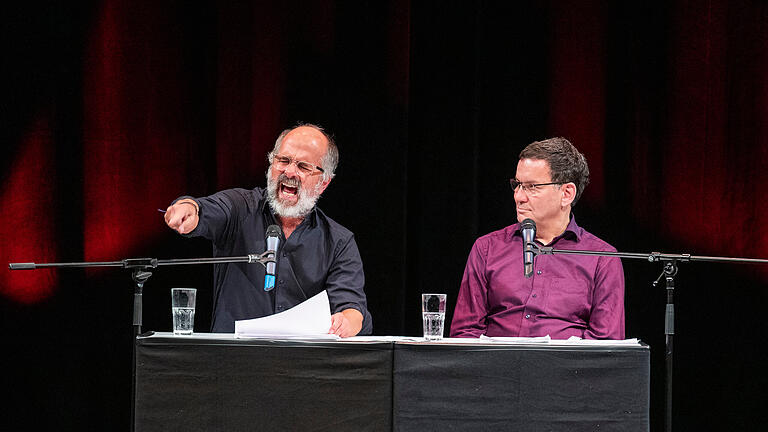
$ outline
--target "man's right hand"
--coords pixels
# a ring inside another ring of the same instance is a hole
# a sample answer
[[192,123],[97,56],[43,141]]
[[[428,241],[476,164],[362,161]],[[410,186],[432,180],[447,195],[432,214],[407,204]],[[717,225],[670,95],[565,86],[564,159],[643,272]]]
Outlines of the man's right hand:
[[167,208],[164,218],[167,225],[176,231],[181,234],[186,234],[194,230],[199,222],[198,210],[198,206],[195,201],[188,199],[183,199],[178,201],[174,204]]

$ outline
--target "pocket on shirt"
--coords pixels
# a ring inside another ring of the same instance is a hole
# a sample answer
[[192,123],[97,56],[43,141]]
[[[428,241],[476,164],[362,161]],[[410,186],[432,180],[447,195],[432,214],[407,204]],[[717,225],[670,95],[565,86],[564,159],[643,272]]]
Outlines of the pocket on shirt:
[[566,278],[553,278],[550,285],[547,295],[547,301],[546,314],[554,318],[559,318],[571,321],[584,321],[590,309],[590,301],[589,286],[583,281]]

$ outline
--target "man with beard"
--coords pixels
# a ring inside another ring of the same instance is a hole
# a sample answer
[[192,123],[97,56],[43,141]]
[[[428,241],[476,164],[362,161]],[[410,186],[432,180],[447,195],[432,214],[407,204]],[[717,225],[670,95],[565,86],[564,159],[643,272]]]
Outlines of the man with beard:
[[538,244],[564,250],[617,251],[612,246],[577,225],[572,210],[589,181],[589,172],[586,158],[566,138],[553,138],[529,144],[520,154],[515,178],[509,179],[516,205],[518,223],[478,238],[470,252],[461,284],[450,332],[452,337],[506,336],[517,337],[549,336],[554,339],[567,339],[572,336],[587,339],[625,339],[624,276],[620,259],[615,257],[558,254],[536,256],[531,278],[524,277],[521,221],[531,218],[537,227],[535,240]]
[[372,333],[372,321],[363,289],[364,277],[361,259],[353,234],[324,214],[315,204],[332,179],[338,162],[338,150],[331,137],[318,126],[304,124],[282,132],[268,156],[267,189],[228,189],[204,198],[180,197],[166,210],[165,220],[169,227],[186,236],[201,236],[212,241],[215,256],[244,256],[265,248],[265,232],[268,225],[278,224],[283,232],[277,258],[277,278],[274,290],[264,291],[265,268],[259,265],[240,263],[215,265],[215,281],[212,332],[234,332],[234,320],[257,318],[285,311],[326,289],[332,310],[332,321],[329,333],[344,337]]

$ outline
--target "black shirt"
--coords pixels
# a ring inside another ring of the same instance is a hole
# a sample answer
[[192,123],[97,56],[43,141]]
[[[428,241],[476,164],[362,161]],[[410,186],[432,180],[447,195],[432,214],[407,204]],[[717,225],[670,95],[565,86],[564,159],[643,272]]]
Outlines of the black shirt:
[[[262,317],[286,310],[327,289],[332,314],[352,307],[363,314],[362,335],[372,334],[372,319],[368,310],[364,289],[364,276],[361,258],[352,233],[315,208],[287,239],[281,235],[277,256],[277,267],[275,289],[264,292],[265,267],[259,264],[237,263],[215,265],[214,306],[212,325],[212,332],[229,333],[234,332],[234,321]],[[262,253],[266,250],[265,232],[268,226],[277,223],[261,187],[252,190],[240,189],[228,189],[207,197],[195,199],[199,206],[199,224],[188,236],[201,236],[213,241],[213,256],[242,256]]]

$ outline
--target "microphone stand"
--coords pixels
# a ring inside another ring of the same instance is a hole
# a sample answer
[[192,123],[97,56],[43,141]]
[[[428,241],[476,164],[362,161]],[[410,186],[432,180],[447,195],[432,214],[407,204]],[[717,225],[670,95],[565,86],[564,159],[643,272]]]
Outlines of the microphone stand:
[[540,246],[533,241],[529,241],[523,246],[530,246],[535,255],[550,255],[561,254],[607,256],[612,257],[647,260],[649,262],[660,262],[665,263],[662,272],[652,284],[655,288],[663,277],[665,280],[667,296],[665,315],[665,432],[672,432],[672,398],[673,364],[674,312],[674,290],[675,286],[674,279],[678,271],[678,263],[695,261],[729,263],[741,263],[768,264],[768,259],[706,256],[696,256],[688,254],[668,254],[656,252],[646,253],[603,252],[599,251],[575,250],[563,250],[550,247]]
[[9,263],[9,270],[31,270],[45,268],[74,268],[97,267],[119,267],[132,270],[132,278],[134,285],[133,318],[132,371],[131,431],[135,430],[136,367],[136,338],[141,334],[142,320],[142,296],[143,286],[152,274],[151,270],[161,266],[238,263],[259,263],[265,266],[269,263],[275,263],[275,251],[268,250],[260,254],[253,254],[237,257],[225,257],[161,260],[154,258],[131,258],[118,261],[96,262],[37,263]]

